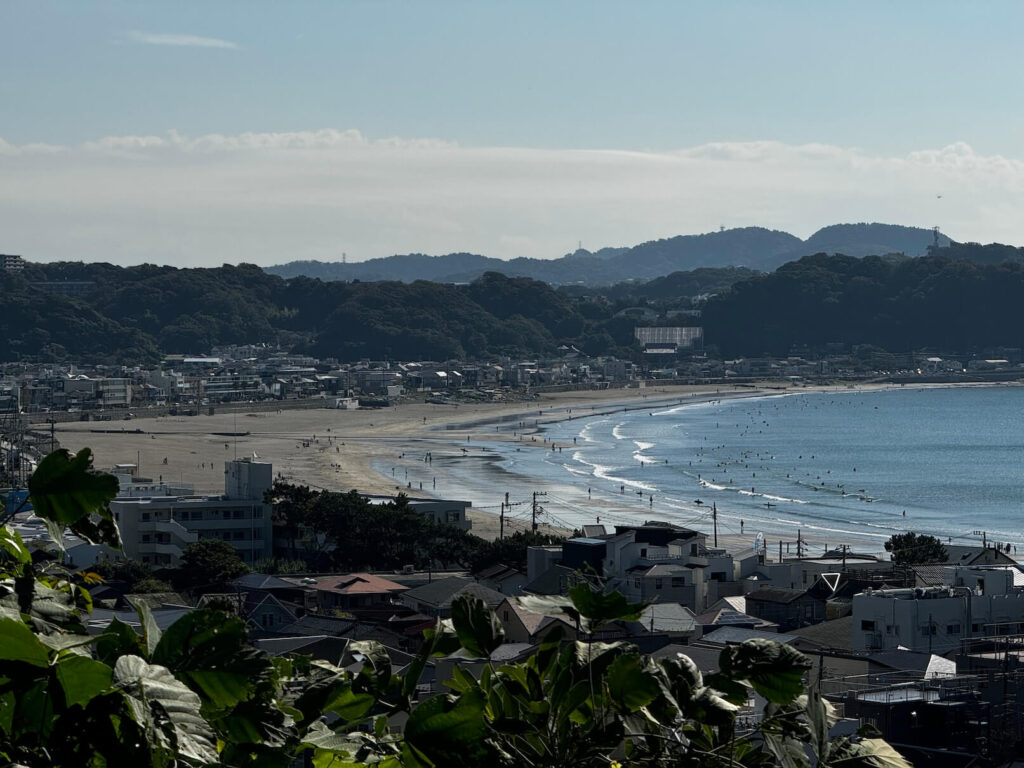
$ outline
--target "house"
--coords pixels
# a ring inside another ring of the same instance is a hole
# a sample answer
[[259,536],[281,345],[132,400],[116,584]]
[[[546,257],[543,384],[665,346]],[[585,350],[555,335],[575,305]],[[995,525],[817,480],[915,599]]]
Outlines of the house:
[[517,569],[501,564],[497,564],[482,570],[475,574],[478,581],[482,584],[503,594],[510,595],[521,594],[526,581],[526,575]]
[[815,624],[825,620],[826,612],[826,601],[806,590],[774,588],[767,587],[746,594],[746,612],[752,616],[779,624],[779,631],[785,632],[795,628]]
[[293,624],[303,611],[300,607],[288,604],[269,593],[255,590],[241,591],[230,593],[207,593],[201,597],[198,604],[200,608],[221,602],[225,602],[231,605],[239,617],[243,619],[254,633],[275,632],[281,627]]
[[505,599],[504,595],[465,577],[454,576],[435,581],[409,590],[401,595],[401,601],[412,610],[434,617],[447,618],[451,616],[451,603],[458,595],[467,594],[479,597],[488,605],[493,608],[499,605]]
[[576,639],[577,635],[575,627],[566,616],[556,613],[545,613],[532,611],[526,608],[516,598],[506,598],[498,606],[495,613],[505,632],[506,642],[518,643],[539,644],[543,642],[554,632],[562,640],[571,641]]
[[1002,549],[992,546],[969,546],[945,544],[944,546],[947,553],[946,563],[953,565],[968,566],[991,565],[1017,565],[1017,561]]
[[349,611],[370,608],[393,608],[399,601],[400,595],[407,591],[407,587],[376,575],[367,573],[354,573],[340,576],[330,576],[318,580],[315,587],[317,608],[321,613],[328,613],[336,610]]
[[777,631],[777,626],[773,623],[735,610],[730,607],[723,607],[697,615],[696,620],[701,627],[705,635],[721,627],[727,626],[761,630],[773,632]]
[[669,644],[688,645],[700,639],[702,634],[701,627],[692,611],[677,603],[653,603],[647,606],[635,621],[623,622],[625,628],[642,652],[647,653]]

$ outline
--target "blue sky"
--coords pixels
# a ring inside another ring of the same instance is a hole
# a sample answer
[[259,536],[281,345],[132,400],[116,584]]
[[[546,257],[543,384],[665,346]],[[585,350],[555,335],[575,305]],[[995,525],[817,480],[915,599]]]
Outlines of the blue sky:
[[0,2],[0,249],[34,260],[73,259],[196,264],[247,261],[268,264],[298,258],[369,258],[399,252],[473,251],[500,257],[557,257],[581,241],[593,248],[748,224],[783,229],[804,237],[830,222],[868,220],[934,226],[959,239],[1024,243],[1022,162],[1024,63],[1024,4],[1006,2],[692,2],[248,2]]

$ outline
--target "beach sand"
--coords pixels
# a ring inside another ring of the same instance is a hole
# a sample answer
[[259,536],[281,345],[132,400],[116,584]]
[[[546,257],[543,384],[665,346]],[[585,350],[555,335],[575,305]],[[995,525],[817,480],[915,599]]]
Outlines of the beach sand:
[[[524,402],[447,405],[411,402],[385,408],[348,410],[322,409],[252,412],[241,407],[236,413],[219,406],[215,415],[140,418],[119,422],[70,422],[55,426],[61,446],[72,451],[91,447],[96,468],[109,469],[118,464],[138,464],[137,475],[163,481],[192,484],[196,493],[223,493],[224,461],[243,457],[272,463],[276,479],[331,491],[359,490],[364,493],[446,497],[451,488],[445,466],[473,457],[479,443],[514,440],[513,432],[533,436],[553,421],[632,408],[642,408],[678,402],[780,394],[780,386],[774,382],[768,387],[649,386],[642,388],[579,391],[545,394]],[[470,509],[474,535],[496,539],[499,525],[497,510]],[[720,536],[720,545],[749,548],[750,537]],[[587,499],[585,495],[576,501],[600,514],[602,507],[614,502]],[[529,527],[528,520],[508,518],[505,533]],[[548,450],[541,440],[521,444]],[[781,391],[813,391],[809,388],[781,387]]]

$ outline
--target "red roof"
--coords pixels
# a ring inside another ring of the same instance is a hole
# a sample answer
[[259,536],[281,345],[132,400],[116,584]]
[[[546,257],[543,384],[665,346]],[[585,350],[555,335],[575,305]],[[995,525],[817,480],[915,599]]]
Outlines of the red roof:
[[331,576],[319,580],[316,586],[317,591],[322,591],[345,595],[360,594],[387,594],[405,591],[408,587],[370,573],[354,573],[341,576]]

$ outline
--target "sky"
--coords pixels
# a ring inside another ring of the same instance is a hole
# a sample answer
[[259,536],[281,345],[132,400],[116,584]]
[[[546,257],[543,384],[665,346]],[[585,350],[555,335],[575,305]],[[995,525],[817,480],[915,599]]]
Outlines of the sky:
[[705,2],[472,2],[364,0],[269,2],[64,2],[0,0],[0,251],[35,261],[72,260],[205,266],[244,262],[268,265],[303,259],[359,261],[399,253],[473,252],[500,258],[555,258],[582,247],[626,246],[660,238],[747,226],[784,230],[805,238],[829,223],[869,221],[939,228],[957,241],[1024,243],[1024,45],[1024,4],[1017,2]]

